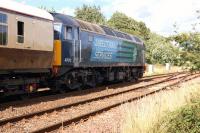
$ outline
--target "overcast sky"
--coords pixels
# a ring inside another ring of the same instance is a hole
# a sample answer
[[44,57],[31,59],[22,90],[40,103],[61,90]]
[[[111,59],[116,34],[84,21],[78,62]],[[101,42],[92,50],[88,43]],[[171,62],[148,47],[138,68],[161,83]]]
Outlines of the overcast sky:
[[[174,30],[173,25],[176,23],[178,26],[178,30],[179,32],[183,32],[190,31],[192,28],[192,24],[198,23],[196,10],[200,10],[200,0],[14,0],[20,2],[37,7],[42,5],[47,7],[50,8],[54,7],[53,8],[60,12],[63,12],[69,15],[73,16],[75,7],[79,7],[83,5],[81,4],[99,5],[101,8],[103,13],[106,17],[108,19],[110,18],[112,14],[116,11],[118,11],[122,12],[138,21],[142,21],[146,23],[147,27],[149,27],[152,31],[162,35],[168,36],[169,35],[174,34]],[[199,27],[198,25],[197,29],[200,29]],[[200,19],[199,22],[200,24]]]

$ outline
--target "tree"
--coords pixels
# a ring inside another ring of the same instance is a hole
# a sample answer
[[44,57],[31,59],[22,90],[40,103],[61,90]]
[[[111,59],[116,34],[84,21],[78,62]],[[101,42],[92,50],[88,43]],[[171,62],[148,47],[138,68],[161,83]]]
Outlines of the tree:
[[78,8],[75,9],[75,17],[79,19],[93,23],[101,24],[105,24],[106,20],[104,15],[101,12],[101,8],[98,6],[94,6],[96,5],[92,6],[86,5],[84,4],[82,7]]
[[144,39],[147,40],[149,39],[150,31],[150,29],[146,27],[145,23],[143,22],[139,22],[138,25],[139,29],[138,29],[141,36],[143,36]]
[[148,40],[149,38],[150,30],[146,27],[145,23],[141,22],[137,22],[137,21],[127,16],[123,13],[117,12],[115,12],[110,19],[107,24],[109,25],[109,26],[121,31],[138,36],[144,39],[144,40]]
[[170,38],[178,43],[181,50],[181,56],[182,64],[191,69],[194,70],[200,69],[200,54],[199,56],[200,50],[200,33],[196,32],[194,33],[180,33],[174,36],[170,37]]
[[[189,32],[183,33],[174,32],[177,34],[168,38],[173,41],[177,42],[177,45],[178,43],[181,50],[181,56],[182,64],[191,69],[194,70],[200,69],[200,38],[200,34],[197,30],[197,27],[200,23],[194,23],[190,25],[192,26],[192,28]],[[200,21],[200,10],[198,10],[196,11],[197,15],[197,18],[198,22]],[[175,29],[177,26],[176,24]],[[177,31],[176,29],[175,31]]]
[[166,38],[154,33],[152,33],[150,34],[150,38],[147,42],[146,40],[146,59],[147,63],[152,64],[157,64],[157,63],[161,64],[170,63],[174,64],[178,64],[178,61],[180,57],[179,50],[179,49],[172,45]]

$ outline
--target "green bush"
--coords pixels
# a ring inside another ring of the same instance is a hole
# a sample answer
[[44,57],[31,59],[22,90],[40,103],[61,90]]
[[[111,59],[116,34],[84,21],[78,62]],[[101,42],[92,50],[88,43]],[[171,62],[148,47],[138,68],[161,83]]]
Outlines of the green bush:
[[200,133],[200,101],[193,101],[192,103],[183,107],[176,111],[169,113],[163,118],[161,120],[158,124],[156,124],[152,131],[152,132],[157,133]]

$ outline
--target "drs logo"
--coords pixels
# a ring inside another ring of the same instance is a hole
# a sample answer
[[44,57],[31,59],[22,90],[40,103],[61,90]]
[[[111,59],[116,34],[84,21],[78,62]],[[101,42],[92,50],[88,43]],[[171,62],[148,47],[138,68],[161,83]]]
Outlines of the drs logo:
[[112,52],[108,52],[104,51],[105,52],[97,52],[95,53],[95,57],[100,59],[111,60],[112,58]]
[[115,59],[115,55],[117,51],[118,46],[118,42],[113,40],[110,40],[105,38],[95,37],[93,41],[92,52],[91,57],[91,61],[99,61],[103,62],[114,61]]
[[96,62],[113,62],[122,62],[131,63],[136,62],[137,56],[137,46],[133,43],[125,41],[119,40],[114,40],[102,37],[94,37],[93,43],[92,46],[92,53],[90,59],[91,61]]

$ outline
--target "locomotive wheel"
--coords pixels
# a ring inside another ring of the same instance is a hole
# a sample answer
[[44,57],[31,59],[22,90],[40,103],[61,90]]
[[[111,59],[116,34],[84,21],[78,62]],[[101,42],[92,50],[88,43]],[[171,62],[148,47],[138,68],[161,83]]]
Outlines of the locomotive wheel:
[[143,72],[141,70],[139,73],[139,78],[142,78],[143,76]]
[[138,71],[134,77],[135,81],[137,82],[139,79],[139,74]]
[[68,89],[72,90],[81,89],[82,85],[83,85],[82,80],[82,78],[81,77],[77,77],[71,74],[69,74],[69,75],[65,77],[65,85]]
[[87,77],[87,80],[84,84],[84,86],[91,88],[95,88],[97,84],[97,80],[95,75],[91,75]]

